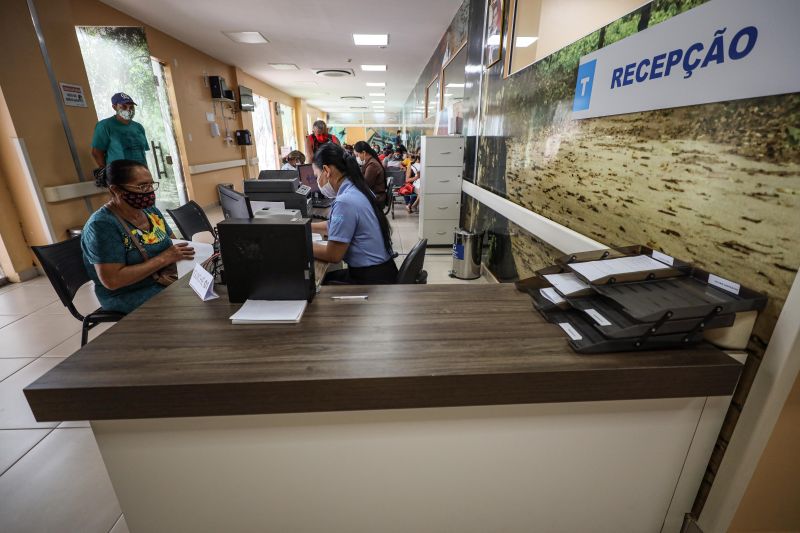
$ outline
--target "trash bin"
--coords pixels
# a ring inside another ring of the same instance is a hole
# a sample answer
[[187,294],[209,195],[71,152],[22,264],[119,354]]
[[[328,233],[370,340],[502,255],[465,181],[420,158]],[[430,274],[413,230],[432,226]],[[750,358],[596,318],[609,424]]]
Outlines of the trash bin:
[[73,227],[75,228],[70,228],[67,230],[68,236],[71,239],[76,237],[80,237],[82,233],[82,227]]
[[454,233],[453,256],[453,268],[451,275],[456,278],[465,280],[476,279],[481,276],[481,263],[482,233],[475,233],[460,229]]

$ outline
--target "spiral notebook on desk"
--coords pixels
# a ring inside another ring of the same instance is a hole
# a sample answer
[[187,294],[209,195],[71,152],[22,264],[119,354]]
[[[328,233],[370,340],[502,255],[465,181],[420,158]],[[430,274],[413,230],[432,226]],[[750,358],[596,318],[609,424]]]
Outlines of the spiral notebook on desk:
[[246,300],[240,309],[230,317],[232,324],[236,325],[253,324],[283,324],[298,323],[302,317],[307,305],[307,300]]

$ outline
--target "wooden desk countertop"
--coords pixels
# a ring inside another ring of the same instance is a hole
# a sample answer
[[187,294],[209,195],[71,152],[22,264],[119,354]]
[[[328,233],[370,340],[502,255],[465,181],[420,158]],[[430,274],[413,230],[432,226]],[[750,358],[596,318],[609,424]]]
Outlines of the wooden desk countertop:
[[[26,388],[24,392],[38,421],[204,416],[301,412],[710,396],[732,394],[742,366],[718,349],[706,345],[682,350],[591,355],[574,354],[559,327],[548,323],[533,309],[529,296],[516,291],[512,284],[468,285],[325,286],[296,325],[231,325],[229,317],[239,306],[228,302],[224,286],[219,288],[220,299],[202,303],[183,278]],[[369,294],[369,300],[331,300],[332,295]]]

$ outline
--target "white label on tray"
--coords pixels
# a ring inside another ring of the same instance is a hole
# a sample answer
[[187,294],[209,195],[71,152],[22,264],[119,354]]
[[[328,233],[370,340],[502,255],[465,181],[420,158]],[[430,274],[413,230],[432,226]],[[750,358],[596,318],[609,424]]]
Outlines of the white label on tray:
[[670,256],[655,250],[652,250],[652,257],[657,260],[670,266],[673,266],[674,262],[674,258]]
[[547,288],[540,289],[540,294],[545,298],[551,302],[557,305],[565,301],[565,300],[552,286]]
[[608,326],[612,324],[609,320],[596,310],[592,308],[584,310],[598,325],[603,326]]
[[708,284],[737,295],[739,294],[741,286],[739,284],[709,273]]
[[567,334],[572,340],[582,340],[582,335],[569,323],[566,322],[562,323],[557,323]]

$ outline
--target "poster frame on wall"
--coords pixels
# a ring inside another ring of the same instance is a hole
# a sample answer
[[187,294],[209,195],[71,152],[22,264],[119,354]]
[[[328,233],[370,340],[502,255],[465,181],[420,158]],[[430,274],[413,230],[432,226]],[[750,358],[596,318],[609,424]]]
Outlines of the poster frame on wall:
[[[487,12],[486,21],[484,29],[483,52],[483,59],[484,69],[490,68],[501,60],[505,34],[504,36],[503,26],[506,0],[487,0]],[[498,45],[489,45],[488,40],[489,36],[494,34],[489,31],[494,29],[500,37]],[[493,11],[494,5],[498,8]]]

